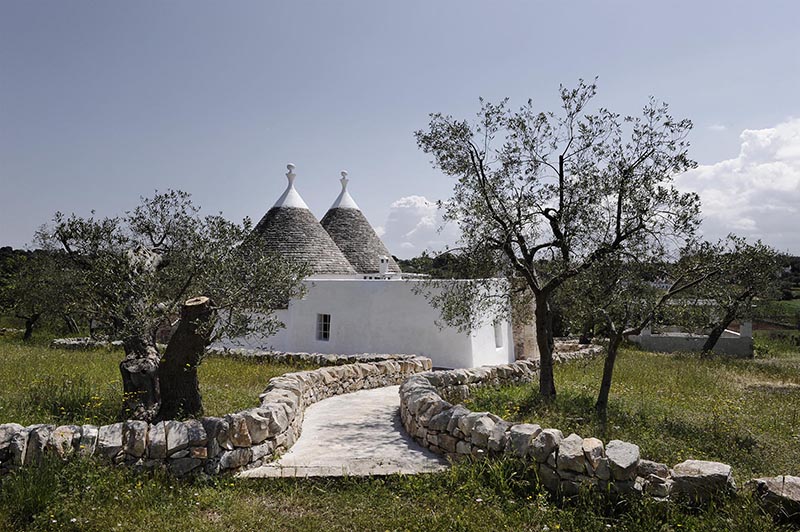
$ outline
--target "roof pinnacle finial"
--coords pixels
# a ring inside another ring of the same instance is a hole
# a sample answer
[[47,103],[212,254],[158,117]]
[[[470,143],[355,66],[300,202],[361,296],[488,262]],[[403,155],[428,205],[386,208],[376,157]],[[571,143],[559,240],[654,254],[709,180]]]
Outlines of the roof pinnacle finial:
[[347,179],[348,173],[345,169],[340,172],[341,177],[340,182],[342,186],[342,190],[345,191],[349,180]]
[[286,166],[288,171],[286,174],[286,176],[289,182],[290,186],[292,185],[296,176],[294,172],[295,166],[293,163],[288,163]]

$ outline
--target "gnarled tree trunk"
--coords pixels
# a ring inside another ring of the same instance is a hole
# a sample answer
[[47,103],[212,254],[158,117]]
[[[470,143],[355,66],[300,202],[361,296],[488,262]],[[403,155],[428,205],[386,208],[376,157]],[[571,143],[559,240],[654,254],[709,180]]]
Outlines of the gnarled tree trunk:
[[124,340],[125,358],[119,365],[123,382],[124,396],[122,413],[124,418],[150,421],[154,419],[159,410],[161,401],[158,374],[160,356],[155,346],[151,341],[141,337],[129,337]]
[[198,417],[203,414],[202,399],[199,388],[197,369],[210,339],[215,315],[211,302],[207,297],[198,297],[186,301],[182,307],[180,321],[168,344],[160,365],[158,374],[161,390],[161,407],[158,417],[164,419],[187,416]]

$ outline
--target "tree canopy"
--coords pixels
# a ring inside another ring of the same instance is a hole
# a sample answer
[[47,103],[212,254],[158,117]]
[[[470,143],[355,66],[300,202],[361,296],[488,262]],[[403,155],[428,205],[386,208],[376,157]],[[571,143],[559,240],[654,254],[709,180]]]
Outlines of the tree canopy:
[[678,191],[672,183],[673,177],[696,165],[688,156],[687,135],[693,124],[687,119],[673,119],[667,105],[650,98],[639,116],[623,116],[603,108],[590,111],[589,106],[596,93],[596,84],[580,81],[575,89],[560,87],[561,108],[558,113],[537,110],[531,101],[513,110],[506,99],[497,104],[481,100],[477,119],[473,122],[438,113],[433,114],[427,129],[415,132],[420,149],[432,155],[434,166],[456,180],[453,195],[443,203],[445,220],[455,222],[461,230],[460,248],[463,253],[492,263],[496,272],[522,279],[534,296],[538,351],[541,358],[540,393],[547,398],[556,395],[552,374],[552,323],[551,300],[555,291],[567,281],[609,258],[626,254],[660,255],[663,248],[683,246],[693,235],[699,223],[699,197],[695,194]]

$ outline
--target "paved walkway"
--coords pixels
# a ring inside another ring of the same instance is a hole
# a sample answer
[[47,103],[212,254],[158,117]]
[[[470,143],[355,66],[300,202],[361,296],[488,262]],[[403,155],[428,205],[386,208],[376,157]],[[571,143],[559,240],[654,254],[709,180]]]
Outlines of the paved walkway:
[[252,478],[271,477],[351,476],[386,475],[395,473],[408,474],[438,471],[447,468],[447,461],[417,444],[403,431],[399,415],[399,386],[390,386],[331,397],[312,405],[306,409],[301,436],[291,449],[277,461],[258,468],[242,472],[239,476]]

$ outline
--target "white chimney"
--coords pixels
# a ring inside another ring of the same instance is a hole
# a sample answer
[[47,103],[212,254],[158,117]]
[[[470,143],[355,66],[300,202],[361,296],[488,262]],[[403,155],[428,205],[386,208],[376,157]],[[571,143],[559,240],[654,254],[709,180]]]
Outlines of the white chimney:
[[385,276],[389,274],[389,258],[386,256],[381,256],[380,259],[380,267],[379,271],[382,276]]

